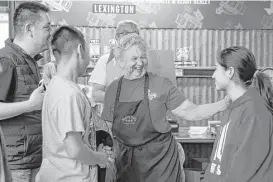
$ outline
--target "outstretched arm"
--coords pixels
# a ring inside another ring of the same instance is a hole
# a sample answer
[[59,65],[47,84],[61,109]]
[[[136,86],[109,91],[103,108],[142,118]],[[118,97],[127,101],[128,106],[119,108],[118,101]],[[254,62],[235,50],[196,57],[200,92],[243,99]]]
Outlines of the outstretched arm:
[[195,121],[200,120],[207,119],[218,113],[223,111],[227,108],[228,104],[229,97],[227,95],[224,99],[214,103],[200,105],[196,105],[187,99],[179,106],[176,109],[172,110],[173,113],[178,116],[183,118],[183,119],[191,121]]

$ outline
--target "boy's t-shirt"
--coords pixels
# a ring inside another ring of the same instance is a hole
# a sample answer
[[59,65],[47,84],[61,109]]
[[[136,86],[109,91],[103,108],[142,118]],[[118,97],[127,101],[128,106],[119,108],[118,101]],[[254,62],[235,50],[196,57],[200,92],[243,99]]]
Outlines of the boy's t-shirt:
[[90,120],[91,114],[91,108],[87,98],[76,83],[70,81],[56,75],[50,82],[47,88],[45,95],[43,106],[42,117],[43,141],[43,159],[41,167],[36,179],[43,182],[62,181],[88,182],[92,181],[91,171],[89,165],[83,164],[73,159],[69,158],[65,148],[64,141],[68,132],[81,132],[84,138],[85,132]]

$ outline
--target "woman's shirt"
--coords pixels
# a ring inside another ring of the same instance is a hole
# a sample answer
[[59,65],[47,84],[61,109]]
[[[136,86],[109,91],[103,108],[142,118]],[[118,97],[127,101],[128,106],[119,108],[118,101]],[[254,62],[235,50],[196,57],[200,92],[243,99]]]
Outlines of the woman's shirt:
[[[150,114],[153,125],[158,132],[165,133],[171,130],[170,125],[166,119],[166,110],[173,110],[182,104],[186,99],[183,95],[173,83],[167,78],[162,77],[149,72],[149,85],[148,96],[149,100]],[[130,80],[123,78],[121,89],[120,98],[120,102],[125,102],[138,101],[144,99],[144,76],[140,78],[135,80]],[[104,107],[101,118],[113,123],[114,106],[117,90],[118,84],[118,80],[114,80],[108,87],[105,94]]]
[[230,107],[225,112],[221,120],[221,128],[216,140],[211,157],[211,162],[206,171],[204,182],[273,182],[273,155],[272,122],[272,113],[267,108],[264,101],[259,94],[258,90],[255,88],[251,88],[243,95],[232,103]]

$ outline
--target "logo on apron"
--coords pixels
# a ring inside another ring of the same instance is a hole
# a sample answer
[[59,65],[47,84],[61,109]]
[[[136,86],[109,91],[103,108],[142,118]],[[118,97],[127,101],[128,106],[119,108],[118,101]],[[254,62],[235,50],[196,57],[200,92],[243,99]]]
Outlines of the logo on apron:
[[157,94],[156,93],[152,93],[149,88],[148,92],[148,96],[149,100],[152,100],[157,97]]
[[123,124],[129,125],[130,124],[135,124],[137,119],[135,118],[137,117],[131,116],[127,116],[123,118],[122,119]]

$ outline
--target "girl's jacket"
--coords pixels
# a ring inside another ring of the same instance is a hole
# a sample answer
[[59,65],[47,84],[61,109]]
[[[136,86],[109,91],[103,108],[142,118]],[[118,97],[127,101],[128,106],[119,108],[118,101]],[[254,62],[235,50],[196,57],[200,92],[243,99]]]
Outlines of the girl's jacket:
[[260,95],[256,88],[250,88],[247,92],[232,103],[229,108],[225,111],[221,120],[221,127],[214,144],[210,164],[206,170],[204,182],[273,182],[273,152],[272,123],[273,119],[272,114],[267,108],[265,102]]

